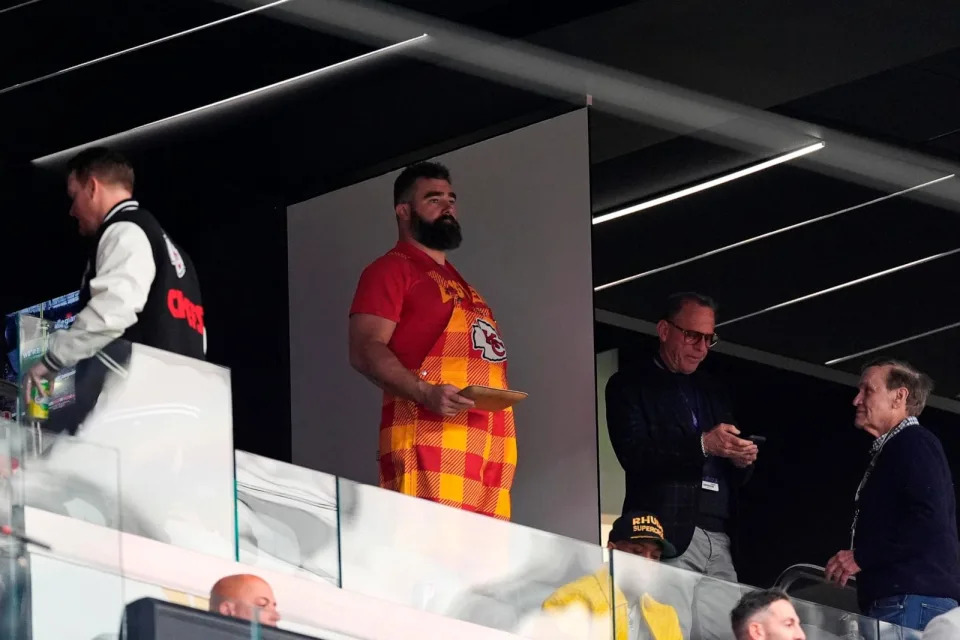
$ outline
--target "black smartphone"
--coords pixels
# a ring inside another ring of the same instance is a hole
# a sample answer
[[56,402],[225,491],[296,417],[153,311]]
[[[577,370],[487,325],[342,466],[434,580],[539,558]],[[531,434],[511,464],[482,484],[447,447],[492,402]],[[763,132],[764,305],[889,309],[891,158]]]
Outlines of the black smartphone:
[[756,435],[752,435],[747,438],[748,439],[758,445],[766,442],[766,438],[763,436]]

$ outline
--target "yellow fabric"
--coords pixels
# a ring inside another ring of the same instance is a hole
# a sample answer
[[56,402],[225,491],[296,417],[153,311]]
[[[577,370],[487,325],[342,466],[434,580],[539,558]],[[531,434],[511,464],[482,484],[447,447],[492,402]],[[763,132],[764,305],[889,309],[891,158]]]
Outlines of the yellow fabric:
[[[544,601],[542,608],[548,614],[558,615],[575,607],[582,607],[589,616],[589,629],[585,631],[566,629],[572,637],[594,639],[611,638],[611,628],[614,640],[629,640],[629,618],[628,601],[625,595],[619,588],[615,588],[616,614],[611,624],[611,592],[614,588],[608,568],[604,567],[593,574],[585,576],[560,588]],[[675,609],[671,606],[660,603],[645,593],[641,600],[641,615],[653,640],[683,640],[679,619]]]
[[[570,637],[580,637],[592,640],[598,640],[611,637],[611,598],[612,582],[609,570],[605,567],[590,575],[585,576],[556,590],[541,606],[544,611],[551,614],[560,614],[578,606],[586,609],[590,620],[589,631],[583,633],[571,631]],[[613,620],[614,640],[629,640],[628,607],[627,601],[622,591],[616,588],[616,602],[617,612]]]
[[649,627],[651,634],[655,640],[683,640],[682,633],[677,612],[672,606],[660,603],[645,593],[641,599],[641,609],[643,617]]
[[[417,403],[385,393],[381,419],[379,442],[380,487],[438,502],[445,505],[509,520],[511,512],[510,494],[517,462],[517,443],[512,407],[496,412],[468,410],[449,417],[433,413]],[[491,311],[479,293],[471,286],[468,292],[459,282],[432,269],[426,274],[437,283],[442,299],[455,302],[447,326],[414,374],[432,384],[450,384],[459,388],[476,385],[508,389],[506,351]]]

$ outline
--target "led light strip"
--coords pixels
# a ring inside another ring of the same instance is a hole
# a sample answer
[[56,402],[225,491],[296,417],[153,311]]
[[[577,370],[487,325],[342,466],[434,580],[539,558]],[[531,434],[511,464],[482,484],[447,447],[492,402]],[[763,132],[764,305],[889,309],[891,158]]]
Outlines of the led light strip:
[[960,322],[956,322],[947,325],[878,346],[825,362],[825,365],[830,366],[866,355],[892,347],[896,346],[952,329],[960,327]]
[[955,254],[960,252],[960,247],[949,251],[933,255],[885,270],[835,286],[790,300],[717,324],[716,326],[719,327],[731,324],[820,296],[897,272]]
[[4,88],[0,91],[0,95],[44,81],[48,79],[74,71],[145,48],[212,27],[258,12],[284,4],[292,0],[276,0],[267,4],[260,6],[207,23],[172,34],[109,54],[54,72]]
[[805,226],[819,222],[862,208],[953,178],[954,174],[945,176],[853,206],[765,233],[685,259],[595,287],[594,291],[600,291],[636,280],[651,275],[677,267],[692,263],[702,259],[770,237]]
[[[770,149],[786,149],[797,143],[799,132],[817,131],[809,140],[829,140],[830,153],[810,155],[811,169],[850,179],[867,186],[886,185],[889,190],[902,189],[950,173],[960,174],[957,164],[751,107],[685,89],[660,81],[515,40],[509,41],[472,29],[377,0],[313,0],[288,4],[277,18],[323,32],[346,34],[369,43],[400,41],[420,32],[431,33],[431,61],[442,66],[552,98],[591,95],[593,104],[630,122],[654,126],[684,136],[692,132],[724,146]],[[936,195],[937,201],[951,209],[960,210],[960,184],[951,186]],[[244,7],[257,0],[219,0]]]
[[669,194],[594,217],[591,222],[595,225],[651,208],[735,180],[819,150],[825,147],[825,143],[821,141],[745,168]]
[[234,102],[318,76],[389,54],[423,42],[429,39],[428,33],[354,57],[290,78],[227,98],[143,125],[135,128],[34,159],[32,164],[41,165],[67,158],[90,146],[107,145],[122,137],[129,137],[177,120],[186,118]]
[[6,13],[12,11],[40,2],[40,0],[29,0],[20,4],[1,9],[0,10],[0,14]]

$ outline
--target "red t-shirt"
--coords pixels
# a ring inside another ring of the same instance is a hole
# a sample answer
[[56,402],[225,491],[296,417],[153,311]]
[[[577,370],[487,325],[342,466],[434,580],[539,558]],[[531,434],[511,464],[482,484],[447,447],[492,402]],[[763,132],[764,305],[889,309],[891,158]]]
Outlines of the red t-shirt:
[[460,282],[466,291],[470,291],[469,285],[449,262],[440,266],[428,255],[409,243],[399,242],[394,250],[404,255],[384,255],[365,268],[361,276],[350,311],[351,315],[358,313],[375,315],[398,323],[388,345],[406,369],[418,369],[429,352],[447,326],[453,311],[453,299],[443,301],[438,284],[426,274],[432,268]]

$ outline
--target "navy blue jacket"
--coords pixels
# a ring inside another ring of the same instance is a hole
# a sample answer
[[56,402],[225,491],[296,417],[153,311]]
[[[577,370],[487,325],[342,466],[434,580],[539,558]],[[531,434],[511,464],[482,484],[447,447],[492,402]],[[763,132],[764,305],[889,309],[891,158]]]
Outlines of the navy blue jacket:
[[875,599],[908,594],[960,599],[960,545],[957,528],[954,487],[950,469],[939,439],[926,429],[918,425],[905,428],[884,445],[874,469],[861,492],[860,509],[854,543],[854,558],[862,572],[856,576],[860,609],[866,611]]
[[[678,378],[684,374],[672,373],[657,366],[652,356],[612,375],[605,389],[607,425],[613,448],[625,472],[626,490],[623,511],[644,510],[654,512],[664,527],[665,535],[680,555],[688,548],[699,516],[702,480],[706,461],[701,448],[701,431],[693,424],[690,409],[678,396]],[[730,402],[722,386],[705,372],[699,370],[685,378],[697,387],[704,401],[706,432],[721,422],[736,424],[730,409]],[[736,516],[737,487],[748,479],[752,469],[740,470],[724,459],[720,462],[725,466],[730,483],[731,516]],[[729,532],[736,546],[732,528]]]

